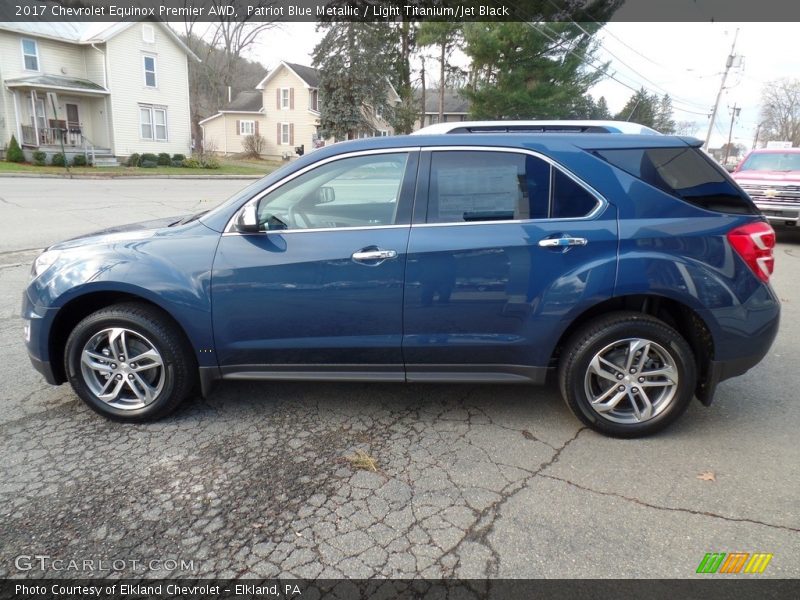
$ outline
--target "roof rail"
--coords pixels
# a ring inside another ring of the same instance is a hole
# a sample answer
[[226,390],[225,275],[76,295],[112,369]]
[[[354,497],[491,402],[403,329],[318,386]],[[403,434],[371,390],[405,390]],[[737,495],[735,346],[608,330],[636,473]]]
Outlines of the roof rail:
[[627,134],[661,135],[655,130],[639,124],[623,121],[595,120],[554,120],[550,121],[538,120],[519,120],[499,121],[468,121],[440,123],[421,128],[411,134],[416,135],[483,133],[604,133]]

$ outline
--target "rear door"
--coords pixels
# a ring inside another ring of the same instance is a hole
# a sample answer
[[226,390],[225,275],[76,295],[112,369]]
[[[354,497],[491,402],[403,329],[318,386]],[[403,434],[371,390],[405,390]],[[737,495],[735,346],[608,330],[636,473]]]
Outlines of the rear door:
[[409,242],[405,290],[403,350],[408,380],[541,380],[558,336],[574,313],[613,295],[617,250],[616,208],[546,157],[526,150],[478,149],[438,149],[422,153],[417,201]]

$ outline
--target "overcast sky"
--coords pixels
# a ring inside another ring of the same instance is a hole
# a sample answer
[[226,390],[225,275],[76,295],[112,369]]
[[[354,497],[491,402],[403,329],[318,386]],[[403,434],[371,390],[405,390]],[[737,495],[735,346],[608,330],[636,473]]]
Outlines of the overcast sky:
[[[642,86],[661,95],[667,91],[673,98],[676,120],[697,122],[695,136],[705,139],[710,114],[720,83],[726,60],[737,26],[739,31],[735,53],[743,57],[742,67],[730,71],[712,136],[711,147],[717,147],[726,141],[730,124],[730,109],[735,104],[742,109],[733,131],[733,140],[750,148],[758,121],[758,109],[762,87],[767,82],[781,77],[800,78],[799,25],[791,23],[610,23],[602,30],[600,58],[612,61],[610,71],[620,82],[607,78],[590,90],[594,98],[605,97],[612,112],[619,111],[633,92],[626,85],[636,89]],[[258,60],[271,69],[282,59],[303,64],[311,64],[310,55],[320,36],[314,23],[289,23],[264,34],[249,58]]]

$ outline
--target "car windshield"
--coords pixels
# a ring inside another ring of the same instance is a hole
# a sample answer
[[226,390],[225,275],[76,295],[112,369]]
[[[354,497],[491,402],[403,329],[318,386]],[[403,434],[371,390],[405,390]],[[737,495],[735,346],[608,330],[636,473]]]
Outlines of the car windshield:
[[766,153],[751,154],[749,158],[745,161],[739,170],[764,171],[800,171],[800,152],[772,152]]

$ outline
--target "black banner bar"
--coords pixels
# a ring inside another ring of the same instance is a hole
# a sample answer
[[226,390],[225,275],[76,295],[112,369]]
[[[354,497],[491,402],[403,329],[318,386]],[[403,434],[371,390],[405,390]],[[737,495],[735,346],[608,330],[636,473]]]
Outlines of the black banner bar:
[[1,0],[0,5],[0,22],[39,21],[60,22],[101,21],[111,22],[140,20],[146,18],[177,22],[189,21],[208,22],[222,20],[264,22],[366,21],[434,20],[447,21],[606,21],[608,14],[614,22],[679,22],[740,21],[769,22],[800,21],[800,2],[788,0],[761,0],[754,2],[743,0],[376,0]]
[[171,598],[204,599],[250,598],[261,600],[365,600],[369,599],[398,600],[539,600],[555,599],[588,600],[643,598],[650,600],[733,600],[744,599],[779,600],[800,598],[800,580],[760,579],[756,576],[729,576],[691,580],[528,580],[391,580],[190,580],[176,579],[168,580],[60,579],[0,580],[0,599],[31,600],[57,599],[84,600],[96,599],[127,600]]

